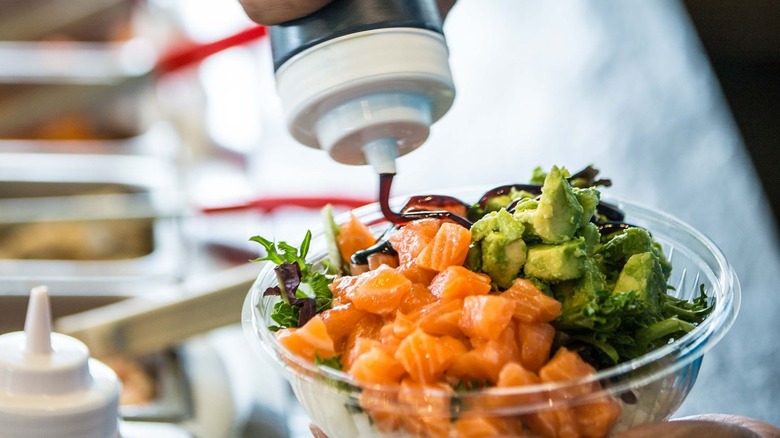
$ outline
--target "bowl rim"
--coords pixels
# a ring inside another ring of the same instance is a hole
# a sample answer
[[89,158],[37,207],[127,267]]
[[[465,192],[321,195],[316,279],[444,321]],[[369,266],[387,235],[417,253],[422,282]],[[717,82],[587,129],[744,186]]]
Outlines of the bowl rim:
[[[274,265],[267,262],[246,297],[243,310],[242,323],[245,333],[253,347],[270,355],[276,364],[280,366],[289,380],[291,376],[312,381],[325,381],[339,384],[338,390],[351,393],[364,392],[418,394],[429,396],[447,396],[463,400],[488,394],[492,396],[514,396],[536,394],[553,394],[571,387],[606,382],[610,384],[577,398],[577,403],[599,398],[606,393],[617,394],[642,386],[667,376],[700,359],[703,354],[714,346],[730,329],[738,313],[741,297],[741,289],[736,273],[718,246],[705,235],[671,214],[616,197],[602,197],[602,200],[615,204],[626,210],[626,216],[632,219],[663,223],[695,240],[705,248],[708,255],[713,257],[718,269],[713,271],[716,282],[711,287],[716,304],[709,316],[692,330],[676,340],[634,359],[602,369],[584,378],[511,387],[488,387],[472,391],[453,393],[445,390],[429,388],[418,390],[401,389],[400,385],[370,384],[358,383],[345,372],[307,361],[287,351],[263,322],[258,308],[262,295],[261,282],[273,272]],[[372,203],[339,215],[335,219],[337,223],[343,223],[351,214],[361,219],[379,213],[378,203]],[[485,187],[456,187],[443,191],[452,196],[479,193]],[[391,206],[397,208],[413,194],[391,198]],[[322,251],[306,256],[309,261],[322,260],[326,253]],[[323,229],[319,227],[312,234],[313,238],[323,238]],[[630,372],[637,375],[614,384],[618,376],[627,376]],[[659,368],[658,364],[665,359],[672,359]],[[257,348],[258,334],[262,348]],[[540,402],[549,409],[549,402]]]

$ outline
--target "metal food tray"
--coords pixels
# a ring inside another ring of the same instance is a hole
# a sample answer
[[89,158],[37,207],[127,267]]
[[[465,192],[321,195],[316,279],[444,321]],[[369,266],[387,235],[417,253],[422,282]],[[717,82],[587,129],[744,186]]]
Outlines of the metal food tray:
[[122,37],[133,18],[134,9],[138,2],[128,0],[3,0],[3,12],[0,16],[0,40],[21,41],[32,41],[48,38],[64,38],[81,41],[107,41]]
[[[177,349],[173,348],[143,356],[137,359],[138,363],[153,380],[155,385],[155,396],[149,403],[137,404],[125,404],[120,407],[120,414],[123,419],[133,421],[145,421],[179,423],[192,417],[193,402],[190,387],[190,377]],[[60,317],[108,305],[130,298],[130,296],[113,295],[69,296],[54,295],[50,297],[52,314],[55,320]],[[25,316],[29,297],[21,294],[7,295],[6,284],[0,282],[0,308],[3,316],[0,320],[0,334],[23,330]]]
[[49,140],[41,139],[6,139],[0,138],[0,160],[2,154],[61,154],[84,155],[146,155],[159,157],[172,160],[178,160],[182,151],[182,147],[179,135],[171,122],[161,120],[151,124],[147,130],[140,134],[128,138],[114,139]]
[[[145,156],[128,156],[7,153],[0,155],[0,224],[8,227],[24,225],[46,231],[64,222],[89,224],[85,235],[92,237],[93,226],[97,224],[110,235],[120,220],[148,222],[148,252],[136,257],[107,259],[72,259],[43,256],[0,259],[0,279],[12,293],[25,293],[34,285],[44,283],[50,286],[51,294],[140,294],[173,285],[182,280],[188,252],[181,231],[181,194],[178,190],[178,177],[175,165],[167,160]],[[116,194],[89,195],[103,190]]]
[[138,38],[123,42],[113,43],[56,42],[14,42],[0,41],[0,102],[0,138],[99,139],[129,138],[143,133],[156,118],[157,107],[151,82],[145,77],[156,60],[157,50],[151,41]]

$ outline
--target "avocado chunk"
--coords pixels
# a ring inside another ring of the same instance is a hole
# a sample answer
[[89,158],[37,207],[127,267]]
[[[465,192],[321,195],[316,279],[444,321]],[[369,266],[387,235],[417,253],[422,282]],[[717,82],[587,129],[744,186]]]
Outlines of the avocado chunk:
[[580,229],[575,235],[575,236],[584,238],[586,251],[589,256],[592,256],[595,252],[597,247],[600,242],[601,236],[597,226],[593,223],[588,223]]
[[648,231],[639,227],[631,227],[621,232],[609,237],[608,240],[596,249],[596,258],[601,261],[606,268],[617,269],[624,265],[629,258],[633,255],[647,252],[651,252],[659,260],[665,280],[668,280],[672,267],[664,255],[660,244],[655,242]]
[[527,253],[527,258],[524,269],[526,276],[534,277],[544,280],[553,282],[576,279],[582,276],[586,268],[587,255],[584,238],[580,238],[559,244],[543,244],[529,245]]
[[524,231],[523,238],[527,241],[539,240],[533,225],[534,219],[539,202],[538,200],[531,198],[521,198],[515,206],[513,216],[524,225]]
[[613,294],[634,291],[638,297],[652,308],[658,308],[661,295],[666,293],[666,279],[661,264],[656,255],[651,252],[645,252],[630,256],[619,275],[613,290]]
[[600,199],[600,192],[596,189],[592,187],[586,188],[577,188],[573,188],[573,192],[578,202],[583,209],[583,213],[580,219],[579,227],[582,227],[590,223],[591,218],[596,214],[597,209]]
[[[526,245],[522,238],[524,227],[522,223],[505,210],[498,211],[489,213],[473,224],[471,229],[473,246],[479,246],[480,261],[470,261],[470,264],[479,264],[481,271],[489,275],[495,284],[500,288],[508,288],[519,273],[526,260]],[[470,250],[470,253],[476,253],[478,250]]]
[[546,243],[560,243],[570,240],[576,231],[580,227],[583,214],[583,208],[579,203],[570,184],[566,179],[566,170],[553,166],[551,172],[546,176],[538,206],[533,219],[533,227],[536,234]]
[[606,285],[605,278],[598,268],[598,266],[593,259],[587,258],[584,262],[582,276],[578,279],[560,282],[554,286],[554,295],[562,304],[563,308],[571,308],[583,305],[593,300],[599,291],[604,291],[608,290]]

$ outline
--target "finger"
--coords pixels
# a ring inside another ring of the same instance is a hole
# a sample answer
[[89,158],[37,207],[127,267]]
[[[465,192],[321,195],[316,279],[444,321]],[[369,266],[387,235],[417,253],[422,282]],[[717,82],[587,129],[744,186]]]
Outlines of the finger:
[[441,14],[441,15],[443,21],[447,16],[450,11],[455,4],[457,0],[437,0],[437,4]]
[[324,434],[325,433],[316,426],[313,423],[309,425],[310,431],[311,431],[314,438],[329,438]]
[[296,19],[310,14],[318,10],[333,0],[239,0],[247,15],[254,21],[260,24],[267,25],[272,25]]
[[733,424],[725,424],[712,421],[694,420],[662,422],[644,424],[617,435],[615,438],[656,438],[660,437],[671,438],[705,437],[714,438],[760,438],[760,436],[749,430]]
[[705,414],[681,418],[673,421],[688,421],[692,420],[711,421],[738,426],[749,430],[763,438],[780,438],[780,428],[774,426],[768,423],[748,417],[734,415],[720,414]]

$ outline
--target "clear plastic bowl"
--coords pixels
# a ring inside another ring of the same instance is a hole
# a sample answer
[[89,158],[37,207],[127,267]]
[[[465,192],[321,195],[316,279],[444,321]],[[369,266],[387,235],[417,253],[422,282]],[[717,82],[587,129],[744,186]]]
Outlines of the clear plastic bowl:
[[[715,305],[707,319],[683,337],[638,358],[598,372],[587,379],[453,394],[429,390],[401,394],[406,403],[398,403],[398,388],[358,385],[345,373],[305,361],[285,350],[268,328],[274,303],[280,298],[262,296],[265,289],[277,283],[272,264],[265,266],[245,300],[242,321],[245,333],[252,347],[261,355],[270,355],[290,382],[296,396],[314,423],[330,437],[419,436],[420,430],[410,427],[391,430],[383,427],[382,419],[397,416],[405,417],[404,424],[447,424],[449,419],[475,412],[495,418],[516,418],[550,409],[575,408],[610,397],[620,404],[621,413],[611,433],[619,432],[644,423],[668,419],[683,402],[695,382],[703,355],[723,337],[733,323],[739,308],[740,286],[734,271],[716,245],[699,232],[672,216],[631,203],[611,200],[626,212],[626,222],[647,228],[663,247],[673,266],[670,283],[676,288],[669,293],[688,300],[698,296],[701,284]],[[387,227],[376,203],[353,210],[354,214],[378,233]],[[309,253],[310,262],[326,258],[325,236],[320,232],[313,237]],[[468,202],[475,201],[485,190],[466,189],[446,193]],[[493,398],[489,407],[484,402],[487,391]],[[450,426],[448,436],[458,436],[456,429]],[[394,199],[395,209],[400,206],[405,199]],[[345,221],[349,216],[340,216],[336,222]],[[594,390],[577,391],[585,386]]]

